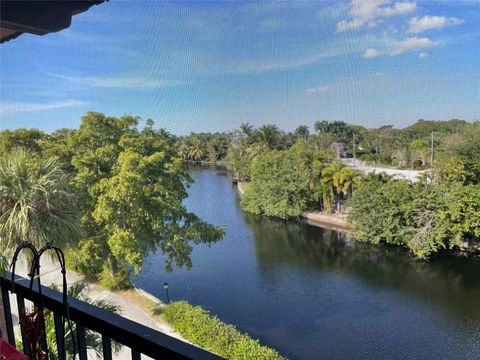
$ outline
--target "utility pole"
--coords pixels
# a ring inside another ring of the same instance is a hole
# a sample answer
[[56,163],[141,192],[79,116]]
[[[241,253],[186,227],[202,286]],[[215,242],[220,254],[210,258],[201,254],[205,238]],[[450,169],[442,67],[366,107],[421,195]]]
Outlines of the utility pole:
[[434,152],[434,133],[432,130],[431,135],[431,169],[433,173]]
[[356,138],[355,137],[355,132],[353,135],[353,166],[356,166],[356,146],[355,142]]

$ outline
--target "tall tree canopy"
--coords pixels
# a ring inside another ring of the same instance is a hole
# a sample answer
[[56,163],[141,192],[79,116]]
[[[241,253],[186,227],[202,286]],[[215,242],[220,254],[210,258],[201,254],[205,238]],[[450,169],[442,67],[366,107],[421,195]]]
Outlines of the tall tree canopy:
[[33,153],[41,153],[41,144],[48,136],[47,134],[37,129],[30,129],[20,128],[15,130],[5,130],[0,133],[0,154],[7,155],[13,150],[17,148],[23,148]]
[[100,262],[108,258],[108,268],[112,275],[126,275],[132,271],[140,271],[144,256],[158,248],[167,255],[167,268],[171,269],[172,264],[191,266],[190,255],[193,243],[205,242],[210,244],[222,236],[223,229],[212,226],[202,221],[195,215],[187,211],[181,201],[188,196],[184,187],[191,182],[182,157],[179,153],[174,138],[163,130],[154,130],[152,121],[142,130],[137,130],[138,118],[130,116],[120,118],[108,117],[103,114],[90,112],[83,117],[80,127],[71,140],[76,152],[71,161],[76,171],[75,184],[83,215],[82,222],[89,235],[82,243],[84,258],[79,260],[89,261],[93,250]]

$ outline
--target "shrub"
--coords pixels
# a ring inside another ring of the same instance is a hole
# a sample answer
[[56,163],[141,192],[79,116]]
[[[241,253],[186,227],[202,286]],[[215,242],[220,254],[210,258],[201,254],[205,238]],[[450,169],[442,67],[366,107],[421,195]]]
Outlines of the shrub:
[[88,278],[93,280],[97,280],[102,270],[103,262],[101,245],[93,239],[87,239],[81,241],[78,245],[78,247],[68,247],[65,251],[65,258],[68,267],[83,274]]
[[131,288],[130,278],[130,274],[125,267],[120,267],[116,273],[112,274],[110,269],[107,263],[104,263],[102,272],[100,273],[99,278],[100,284],[108,289],[113,290],[123,290]]
[[163,314],[165,318],[184,338],[192,343],[227,359],[259,359],[263,360],[284,359],[276,350],[261,345],[258,340],[253,339],[249,336],[238,331],[233,325],[225,324],[215,316],[210,315],[208,311],[198,306],[193,306],[184,301],[180,301],[169,304],[165,309]]

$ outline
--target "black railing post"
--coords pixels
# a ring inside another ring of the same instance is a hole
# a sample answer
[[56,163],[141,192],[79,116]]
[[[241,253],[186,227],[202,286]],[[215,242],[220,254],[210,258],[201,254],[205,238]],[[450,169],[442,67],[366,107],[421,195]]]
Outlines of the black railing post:
[[56,312],[54,312],[54,318],[55,334],[56,338],[58,355],[58,359],[62,360],[66,360],[65,338],[65,329],[64,325],[63,320],[60,314]]
[[87,354],[86,337],[86,333],[85,328],[77,323],[76,326],[77,338],[79,359],[82,360],[87,360]]
[[102,342],[103,356],[104,360],[112,360],[112,354],[111,341],[110,337],[106,336],[107,335],[102,334]]
[[[3,294],[0,290],[0,338],[5,340],[8,341],[7,330],[6,320],[5,315],[5,309],[3,303]],[[2,286],[1,279],[0,281],[0,287]]]
[[4,278],[0,278],[1,295],[2,299],[3,311],[3,316],[6,329],[6,338],[3,334],[4,339],[5,337],[11,345],[15,346],[15,341],[14,334],[12,317],[11,310],[9,295]]
[[[103,353],[106,360],[112,358],[112,341],[117,342],[131,349],[132,360],[141,358],[140,353],[155,359],[188,359],[211,360],[221,359],[220,357],[187,343],[145,326],[77,299],[69,298],[66,309],[64,299],[61,293],[42,286],[41,294],[36,287],[30,288],[28,280],[17,276],[13,292],[18,296],[35,304],[42,302],[42,306],[52,312],[55,317],[57,342],[61,344],[61,325],[59,320],[67,315],[68,309],[69,317],[75,324],[76,330],[76,341],[78,345],[79,360],[87,360],[87,349],[86,338],[89,330],[99,333],[102,337]],[[14,337],[8,292],[12,290],[12,280],[0,278],[1,290],[5,310],[6,326],[9,342],[14,343]]]
[[[23,326],[20,326],[22,341],[23,348],[23,352],[27,355],[31,355],[29,342],[27,337],[26,332]],[[19,323],[21,324],[20,322],[23,315],[24,317],[25,313],[25,302],[23,297],[17,295],[17,303],[19,319]]]

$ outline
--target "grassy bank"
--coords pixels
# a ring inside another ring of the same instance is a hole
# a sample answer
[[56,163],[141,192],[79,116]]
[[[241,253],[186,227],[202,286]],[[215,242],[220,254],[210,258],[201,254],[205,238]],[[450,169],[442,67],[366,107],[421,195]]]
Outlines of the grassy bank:
[[173,327],[178,332],[187,340],[196,345],[214,353],[227,359],[240,359],[244,360],[251,359],[273,360],[284,359],[276,350],[261,345],[258,340],[254,340],[249,336],[240,332],[232,325],[226,324],[216,317],[209,314],[209,312],[198,306],[193,306],[183,301],[179,301],[167,305],[163,312],[164,317]]
[[193,306],[184,301],[174,302],[168,305],[157,302],[139,293],[135,289],[128,290],[118,291],[118,293],[132,302],[146,310],[156,321],[168,323],[183,339],[197,346],[212,352],[227,359],[258,360],[256,359],[269,360],[285,359],[275,350],[261,345],[258,340],[252,339],[249,335],[240,333],[233,325],[226,324],[215,316],[210,315],[209,312],[199,306]]

